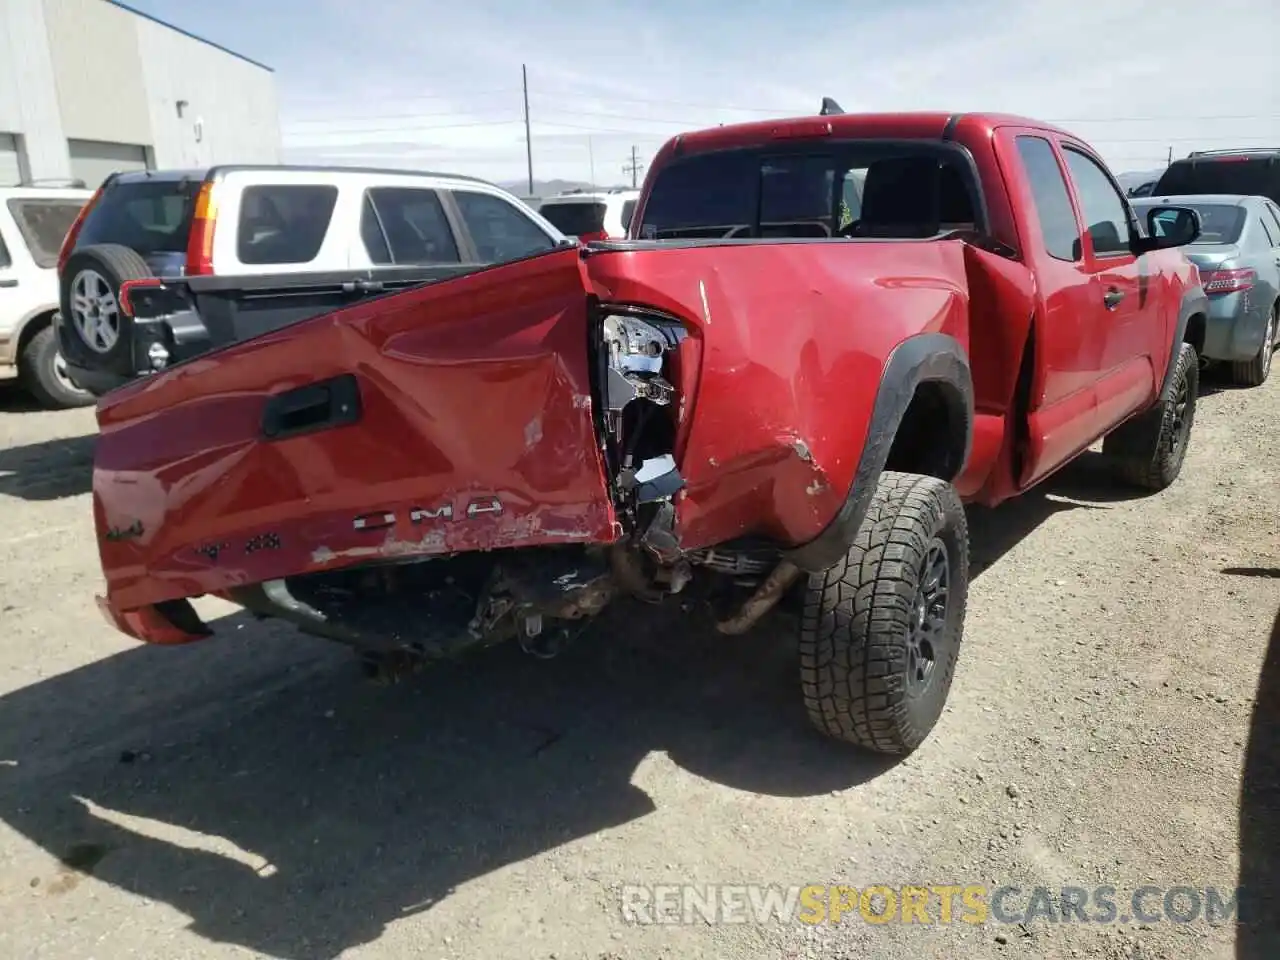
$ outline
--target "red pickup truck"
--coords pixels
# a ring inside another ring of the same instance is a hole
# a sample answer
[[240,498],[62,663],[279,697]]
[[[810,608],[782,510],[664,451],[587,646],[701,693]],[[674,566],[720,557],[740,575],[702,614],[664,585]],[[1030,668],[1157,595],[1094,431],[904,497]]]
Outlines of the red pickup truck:
[[[674,137],[653,160],[627,240],[564,247],[462,276],[352,303],[203,353],[102,397],[94,473],[94,511],[107,590],[99,605],[119,630],[148,643],[182,643],[211,634],[188,599],[213,594],[383,659],[429,659],[509,638],[545,655],[565,628],[623,594],[657,602],[696,583],[730,584],[721,632],[744,632],[784,595],[801,598],[799,682],[812,722],[831,735],[883,753],[911,752],[933,729],[948,694],[962,636],[969,572],[965,501],[994,505],[1036,484],[1102,437],[1121,481],[1160,491],[1179,475],[1193,423],[1206,304],[1196,271],[1176,248],[1199,235],[1195,211],[1162,207],[1160,233],[1137,221],[1121,189],[1088,144],[1033,119],[982,114],[830,114],[717,128]],[[120,298],[136,324],[189,329],[207,313],[244,318],[270,297],[269,277],[246,292],[196,277],[139,283]]]

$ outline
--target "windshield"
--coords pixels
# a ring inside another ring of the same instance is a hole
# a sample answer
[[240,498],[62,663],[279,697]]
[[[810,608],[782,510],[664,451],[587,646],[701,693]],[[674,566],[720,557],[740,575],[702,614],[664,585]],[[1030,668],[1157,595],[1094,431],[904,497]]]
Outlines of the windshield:
[[[1235,243],[1239,241],[1246,219],[1246,209],[1240,206],[1227,204],[1198,204],[1180,204],[1195,209],[1201,217],[1202,233],[1194,244],[1226,244]],[[1172,211],[1158,217],[1155,226],[1156,236],[1163,236],[1162,225],[1166,222],[1172,226],[1176,215]],[[1148,211],[1160,205],[1156,204],[1134,204],[1135,209],[1145,223]]]
[[195,196],[201,183],[193,180],[150,180],[133,182],[116,182],[106,189],[87,217],[77,239],[77,247],[103,243],[121,244],[132,248],[144,257],[157,253],[181,252],[186,249]]
[[604,203],[588,201],[579,202],[545,202],[538,212],[564,234],[571,236],[603,232],[606,207]]

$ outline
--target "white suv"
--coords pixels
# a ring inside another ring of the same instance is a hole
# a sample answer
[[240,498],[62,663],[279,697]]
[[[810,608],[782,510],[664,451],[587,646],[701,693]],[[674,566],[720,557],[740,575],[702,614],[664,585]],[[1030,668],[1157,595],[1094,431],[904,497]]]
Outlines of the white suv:
[[[160,280],[215,280],[220,291],[245,294],[231,315],[206,318],[205,331],[217,343],[233,342],[346,305],[362,296],[452,276],[539,253],[573,241],[509,193],[485,181],[456,175],[333,167],[277,166],[227,166],[195,171],[153,171],[116,174],[106,179],[68,233],[58,260],[61,312],[56,328],[71,379],[97,396],[149,369],[141,340],[133,335],[127,294],[122,304],[121,287]],[[204,341],[204,334],[184,328],[175,332],[176,346]]]
[[605,192],[591,192],[576,190],[546,198],[539,207],[539,212],[563,233],[584,241],[626,238],[632,215],[639,197],[639,190],[616,188]]
[[45,407],[62,408],[92,404],[94,396],[76,387],[67,377],[65,365],[60,355],[52,322],[59,300],[56,261],[63,238],[92,192],[86,189],[32,186],[0,187],[0,378],[19,377],[26,389]]

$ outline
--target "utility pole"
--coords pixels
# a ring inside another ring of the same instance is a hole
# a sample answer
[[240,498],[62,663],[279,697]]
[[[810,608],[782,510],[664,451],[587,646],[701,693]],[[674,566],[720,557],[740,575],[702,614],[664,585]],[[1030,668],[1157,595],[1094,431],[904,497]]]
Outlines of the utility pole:
[[532,153],[527,76],[527,66],[522,63],[522,79],[524,114],[524,121],[526,136],[527,168],[528,180],[528,196],[532,199],[534,192]]
[[1167,166],[1172,165],[1172,156],[1173,148],[1171,145],[1168,147],[1167,160]]
[[623,173],[631,173],[632,187],[633,189],[637,187],[637,178],[638,172],[645,166],[638,161],[636,145],[632,145],[631,150],[631,158],[629,163],[623,166]]
[[590,177],[591,185],[593,189],[596,187],[596,179],[594,165],[594,159],[592,137],[588,135],[587,142],[589,155]]

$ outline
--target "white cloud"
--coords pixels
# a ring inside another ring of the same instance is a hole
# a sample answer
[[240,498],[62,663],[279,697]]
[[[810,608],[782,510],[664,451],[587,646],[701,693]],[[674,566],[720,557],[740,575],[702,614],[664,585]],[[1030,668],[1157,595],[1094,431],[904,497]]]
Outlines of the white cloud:
[[896,5],[814,0],[789,5],[743,0],[678,4],[673,0],[598,0],[586,5],[477,0],[451,6],[396,0],[353,5],[332,0],[274,0],[270,17],[296,26],[264,32],[248,0],[201,4],[196,0],[151,0],[161,14],[200,33],[202,19],[213,38],[270,62],[278,69],[286,149],[294,159],[451,169],[501,180],[521,180],[526,169],[519,66],[528,64],[535,176],[584,179],[616,182],[633,143],[646,161],[669,135],[718,123],[813,112],[824,94],[836,97],[847,110],[984,110],[1017,113],[1058,122],[1092,141],[1117,171],[1158,167],[1171,147],[1175,157],[1197,148],[1280,143],[1280,69],[1269,39],[1280,35],[1280,5],[1274,0],[1091,0],[934,0]]

